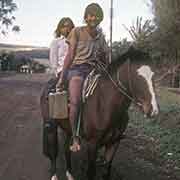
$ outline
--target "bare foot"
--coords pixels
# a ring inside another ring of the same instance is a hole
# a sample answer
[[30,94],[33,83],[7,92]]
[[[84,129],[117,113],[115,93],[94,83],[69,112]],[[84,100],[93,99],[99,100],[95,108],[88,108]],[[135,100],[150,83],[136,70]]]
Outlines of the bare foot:
[[51,179],[52,180],[58,180],[57,176],[55,175],[53,175]]
[[74,180],[73,176],[68,172],[70,171],[66,171],[66,176],[68,180]]
[[76,142],[72,142],[74,143],[70,146],[70,151],[75,152],[80,151],[80,144],[79,143],[75,141]]

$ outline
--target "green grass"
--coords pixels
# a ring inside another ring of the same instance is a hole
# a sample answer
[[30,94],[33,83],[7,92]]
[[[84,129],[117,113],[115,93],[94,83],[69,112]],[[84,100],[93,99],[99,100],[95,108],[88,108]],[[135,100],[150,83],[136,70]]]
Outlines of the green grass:
[[164,159],[168,159],[172,160],[177,163],[175,164],[180,164],[180,95],[167,91],[167,89],[161,88],[160,88],[158,92],[158,99],[160,107],[160,112],[159,116],[154,119],[145,119],[142,114],[143,113],[138,112],[135,110],[131,110],[130,113],[130,126],[133,127],[137,128],[139,131],[147,136],[152,137],[156,140],[159,151],[160,156]]

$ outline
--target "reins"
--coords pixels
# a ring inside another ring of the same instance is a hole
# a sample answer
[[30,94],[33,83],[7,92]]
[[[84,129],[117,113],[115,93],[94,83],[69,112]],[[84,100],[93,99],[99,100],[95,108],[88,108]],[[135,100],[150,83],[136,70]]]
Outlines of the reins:
[[[97,64],[100,68],[101,69],[104,71],[113,84],[117,89],[120,92],[135,104],[139,106],[143,106],[142,105],[139,101],[138,103],[135,98],[131,96],[127,93],[127,89],[123,84],[120,79],[118,71],[117,72],[117,82],[115,81],[114,80],[110,74],[106,69],[102,63],[100,62],[96,62]],[[128,64],[128,79],[129,87],[132,91],[131,87],[132,89],[129,77],[130,75],[130,70],[129,65],[130,67],[130,61]]]
[[128,63],[128,81],[129,89],[132,95],[132,98],[135,104],[139,105],[137,106],[141,106],[143,105],[139,102],[137,102],[136,98],[137,99],[135,94],[134,96],[133,90],[131,76],[131,71],[130,64],[131,66],[130,61],[130,59],[129,58],[127,59]]

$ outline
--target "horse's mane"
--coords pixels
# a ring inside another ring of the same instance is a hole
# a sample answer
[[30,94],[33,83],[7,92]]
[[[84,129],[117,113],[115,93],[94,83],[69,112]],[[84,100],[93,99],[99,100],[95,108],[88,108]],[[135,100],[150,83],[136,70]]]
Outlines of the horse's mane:
[[147,64],[149,63],[150,57],[148,53],[143,51],[139,49],[137,49],[132,46],[126,51],[126,52],[112,59],[112,63],[110,65],[109,63],[108,70],[109,72],[113,72],[114,71],[121,65],[129,59],[132,63],[141,64],[139,63],[143,64],[141,63]]

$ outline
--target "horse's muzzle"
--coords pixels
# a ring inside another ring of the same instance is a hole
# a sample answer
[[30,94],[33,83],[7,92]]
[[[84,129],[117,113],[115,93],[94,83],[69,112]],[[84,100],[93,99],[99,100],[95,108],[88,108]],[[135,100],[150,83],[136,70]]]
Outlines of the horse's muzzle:
[[152,111],[150,116],[153,117],[158,115],[159,113],[159,109],[156,109]]
[[154,107],[151,105],[144,104],[143,107],[144,117],[150,117],[151,118],[157,116],[159,113],[159,107],[157,106],[158,107]]

